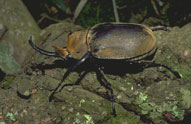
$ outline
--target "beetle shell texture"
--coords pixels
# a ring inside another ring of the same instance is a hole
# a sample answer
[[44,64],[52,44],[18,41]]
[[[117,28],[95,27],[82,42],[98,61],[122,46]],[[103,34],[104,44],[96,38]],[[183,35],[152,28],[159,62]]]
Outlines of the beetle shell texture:
[[119,59],[136,60],[140,60],[152,54],[156,51],[156,40],[151,29],[148,27],[144,25],[129,23],[102,23],[94,26],[89,30],[88,35],[88,41],[87,41],[90,46],[92,55],[97,58],[102,59]]
[[57,53],[62,56],[70,55],[71,58],[80,59],[85,53],[89,51],[95,58],[104,59],[125,59],[129,61],[138,61],[143,59],[143,61],[146,57],[151,55],[155,53],[157,48],[156,44],[156,40],[151,29],[148,27],[144,25],[131,23],[101,23],[96,25],[95,25],[91,28],[86,30],[82,30],[74,32],[68,37],[67,44],[66,48],[62,48],[55,46],[53,47],[55,48]]

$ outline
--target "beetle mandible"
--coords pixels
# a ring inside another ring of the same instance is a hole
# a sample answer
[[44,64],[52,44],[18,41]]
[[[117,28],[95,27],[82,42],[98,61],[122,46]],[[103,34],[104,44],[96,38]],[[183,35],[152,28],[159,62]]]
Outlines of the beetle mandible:
[[[67,70],[62,79],[58,85],[51,94],[48,101],[52,101],[54,95],[58,89],[70,73],[86,60],[91,57],[92,59],[113,60],[123,60],[134,63],[143,63],[148,64],[152,66],[161,66],[169,70],[178,78],[180,78],[179,73],[175,71],[171,68],[163,64],[155,63],[153,60],[149,61],[145,60],[145,58],[156,54],[157,49],[156,39],[152,31],[162,30],[167,31],[167,28],[163,27],[157,28],[151,28],[145,25],[140,24],[128,23],[122,23],[107,22],[103,23],[97,24],[92,27],[86,30],[82,30],[74,32],[68,36],[66,47],[62,48],[57,46],[52,46],[55,48],[55,52],[50,52],[42,49],[34,45],[32,41],[32,36],[29,40],[29,43],[34,49],[42,54],[49,56],[57,57],[61,57],[66,59],[71,58],[78,59],[77,63]],[[114,102],[115,102],[114,98],[114,94],[110,84],[106,79],[102,70],[100,67],[97,67],[102,77],[106,83],[106,88],[110,91],[111,95],[112,107],[113,115],[116,116],[116,112]]]

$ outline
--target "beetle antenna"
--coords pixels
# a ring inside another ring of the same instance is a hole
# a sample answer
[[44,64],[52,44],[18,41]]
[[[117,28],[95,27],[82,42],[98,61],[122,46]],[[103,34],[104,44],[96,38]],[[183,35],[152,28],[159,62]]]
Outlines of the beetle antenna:
[[[51,102],[53,99],[53,97],[56,92],[61,85],[64,81],[69,75],[72,71],[76,69],[78,66],[84,62],[85,62],[85,60],[89,58],[91,54],[89,53],[91,52],[87,52],[79,61],[78,59],[78,62],[70,68],[69,69],[64,75],[61,81],[60,82],[51,94],[49,98],[49,102]],[[58,91],[60,91],[64,88],[62,86],[62,88]]]
[[28,41],[32,48],[39,52],[39,53],[49,56],[60,57],[60,55],[55,52],[52,52],[46,51],[36,46],[32,41],[32,36],[30,36],[29,41]]
[[153,62],[151,65],[148,66],[152,66],[155,67],[159,66],[163,67],[167,69],[173,73],[177,78],[181,78],[180,74],[176,71],[174,70],[170,67],[166,65]]

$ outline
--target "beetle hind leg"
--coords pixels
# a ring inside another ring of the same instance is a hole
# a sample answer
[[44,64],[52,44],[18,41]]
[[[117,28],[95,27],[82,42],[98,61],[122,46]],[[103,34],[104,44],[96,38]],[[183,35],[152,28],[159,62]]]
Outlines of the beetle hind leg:
[[159,27],[152,27],[151,30],[154,31],[162,30],[165,31],[170,32],[170,30],[166,27],[161,26]]
[[148,66],[153,67],[159,67],[160,66],[165,68],[172,72],[177,78],[181,78],[180,74],[176,71],[174,70],[170,67],[166,65],[158,63],[152,62],[154,63],[152,63]]

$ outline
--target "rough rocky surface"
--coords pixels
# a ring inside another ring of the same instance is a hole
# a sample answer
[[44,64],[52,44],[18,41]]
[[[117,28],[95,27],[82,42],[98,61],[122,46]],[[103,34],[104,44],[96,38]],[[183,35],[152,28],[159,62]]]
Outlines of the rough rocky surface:
[[[52,102],[48,102],[48,99],[51,92],[57,85],[68,68],[72,66],[77,60],[71,60],[65,61],[59,58],[47,57],[33,50],[29,53],[34,56],[31,60],[30,56],[22,72],[13,79],[11,79],[1,83],[5,84],[9,82],[10,86],[9,89],[0,89],[0,108],[0,122],[19,124],[25,123],[30,124],[86,124],[176,124],[180,123],[189,124],[191,120],[187,119],[191,114],[191,62],[191,24],[188,24],[181,28],[176,27],[170,28],[170,32],[160,31],[153,32],[157,39],[159,49],[155,58],[156,62],[168,65],[180,73],[182,77],[181,79],[177,79],[171,72],[164,68],[158,67],[143,68],[138,65],[130,65],[126,63],[105,63],[105,67],[104,72],[114,91],[117,117],[113,117],[111,108],[112,104],[110,100],[110,95],[104,87],[99,75],[95,72],[96,68],[92,68],[94,64],[92,61],[88,61],[72,72],[64,82],[64,87],[60,92],[56,93]],[[69,23],[61,23],[52,25],[42,31],[40,35],[43,40],[35,43],[40,47],[49,51],[54,51],[51,45],[65,46],[65,42],[70,31],[80,30],[80,27]]]
[[[38,26],[34,20],[21,0],[0,0],[0,75],[3,71],[3,73],[10,75],[17,73],[22,67],[28,55],[27,55],[31,49],[28,45],[27,41],[30,35],[33,35],[37,40],[40,32],[40,30]],[[1,74],[0,76],[0,81],[1,79]]]

